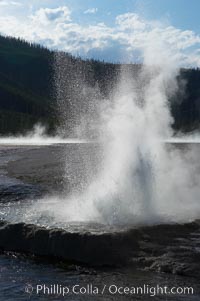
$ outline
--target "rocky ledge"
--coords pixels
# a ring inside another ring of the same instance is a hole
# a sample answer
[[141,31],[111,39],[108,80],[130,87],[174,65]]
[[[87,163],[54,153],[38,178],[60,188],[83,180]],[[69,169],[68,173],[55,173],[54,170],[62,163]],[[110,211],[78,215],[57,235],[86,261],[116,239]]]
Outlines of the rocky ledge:
[[199,265],[200,261],[200,222],[196,221],[191,223],[185,224],[157,225],[149,227],[143,227],[119,232],[101,233],[92,233],[88,232],[72,233],[62,229],[49,229],[25,223],[12,224],[2,221],[0,223],[0,249],[3,251],[10,251],[19,252],[52,258],[60,260],[80,263],[92,266],[104,266],[102,265],[112,266],[127,265],[139,268],[182,275],[200,277]]

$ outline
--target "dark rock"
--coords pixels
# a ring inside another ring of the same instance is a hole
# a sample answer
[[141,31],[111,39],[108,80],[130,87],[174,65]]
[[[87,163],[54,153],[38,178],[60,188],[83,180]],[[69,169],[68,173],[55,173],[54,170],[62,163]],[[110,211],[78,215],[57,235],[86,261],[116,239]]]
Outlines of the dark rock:
[[199,265],[200,261],[200,235],[199,237],[200,229],[199,223],[164,225],[145,227],[117,232],[101,232],[97,233],[83,232],[70,232],[63,229],[51,229],[23,223],[11,224],[1,221],[0,224],[0,249],[6,251],[11,251],[47,257],[74,263],[81,263],[92,266],[99,266],[106,265],[110,266],[127,265],[148,270],[153,270],[158,272],[171,273],[184,276],[200,277]]
[[109,265],[124,264],[130,260],[132,251],[138,248],[137,242],[132,237],[128,231],[125,235],[122,233],[104,233],[96,235],[89,233],[71,233],[61,229],[48,229],[32,225],[28,225],[23,223],[15,224],[10,224],[1,222],[0,227],[0,247],[2,250],[29,253],[41,256],[46,256],[59,258],[64,260],[68,260],[78,262],[95,265]]

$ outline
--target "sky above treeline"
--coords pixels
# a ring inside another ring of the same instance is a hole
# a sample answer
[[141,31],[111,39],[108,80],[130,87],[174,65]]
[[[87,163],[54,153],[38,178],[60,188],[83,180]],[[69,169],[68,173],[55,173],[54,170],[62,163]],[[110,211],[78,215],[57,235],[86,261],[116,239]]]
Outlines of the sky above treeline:
[[142,60],[145,49],[151,47],[153,53],[159,52],[161,43],[163,51],[167,49],[169,55],[175,56],[184,65],[200,67],[200,24],[199,20],[200,4],[200,0],[83,0],[59,0],[55,1],[49,0],[0,0],[0,34],[23,38],[29,41],[38,43],[52,49],[63,50],[85,58],[91,58],[114,62],[137,62]]

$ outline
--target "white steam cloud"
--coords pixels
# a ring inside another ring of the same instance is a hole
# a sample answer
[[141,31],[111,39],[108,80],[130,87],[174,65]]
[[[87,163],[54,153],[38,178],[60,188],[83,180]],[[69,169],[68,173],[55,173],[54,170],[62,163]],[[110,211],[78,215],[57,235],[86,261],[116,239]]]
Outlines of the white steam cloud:
[[47,135],[45,127],[39,124],[36,124],[32,130],[28,132],[24,135],[20,135],[12,136],[13,135],[7,136],[0,136],[0,145],[17,145],[21,146],[25,145],[36,146],[42,146],[56,144],[78,143],[87,143],[87,141],[82,139],[66,139],[61,136],[55,135],[57,136],[52,137]]

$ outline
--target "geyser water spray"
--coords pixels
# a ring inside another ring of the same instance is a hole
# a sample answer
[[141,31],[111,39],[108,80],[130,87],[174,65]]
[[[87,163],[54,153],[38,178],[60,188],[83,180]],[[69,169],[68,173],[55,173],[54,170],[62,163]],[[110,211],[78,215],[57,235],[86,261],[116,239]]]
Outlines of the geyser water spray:
[[[81,208],[81,215],[76,209],[75,216],[76,220],[86,213],[86,220],[88,215],[94,215],[97,220],[106,223],[133,223],[148,222],[159,217],[157,188],[159,176],[159,168],[161,160],[166,160],[167,156],[164,144],[161,142],[163,137],[168,137],[171,133],[170,127],[172,122],[168,107],[168,101],[166,88],[169,74],[162,66],[152,66],[144,65],[135,73],[134,78],[127,69],[122,69],[119,82],[105,111],[101,111],[101,140],[104,145],[104,155],[100,172],[78,199],[73,198],[72,203],[80,203],[75,208]],[[177,73],[174,68],[171,73],[175,78]],[[85,212],[83,206],[88,209]]]
[[[158,39],[152,48],[152,42],[141,47],[143,55],[143,64],[136,68],[135,74],[131,73],[128,66],[122,66],[118,83],[110,94],[109,100],[105,101],[101,100],[101,104],[95,107],[98,112],[98,121],[93,128],[97,131],[98,138],[103,148],[103,153],[97,174],[91,179],[80,193],[73,192],[65,198],[58,201],[58,205],[54,215],[57,220],[64,221],[96,221],[108,224],[130,224],[159,222],[184,220],[186,218],[193,218],[199,211],[199,205],[196,197],[199,191],[196,178],[194,183],[191,179],[191,170],[190,161],[180,154],[178,150],[168,147],[163,141],[170,138],[173,133],[171,127],[173,119],[170,113],[168,99],[176,92],[177,86],[176,80],[179,70],[180,62],[177,54],[167,50],[166,45]],[[81,82],[82,87],[87,91],[87,87]],[[95,102],[97,102],[97,98],[90,98]],[[190,151],[185,157],[191,157]],[[89,124],[93,124],[93,118]],[[193,202],[189,202],[192,196]]]
[[[159,31],[154,30],[147,41],[137,44],[142,57],[142,64],[135,66],[122,65],[117,83],[109,92],[106,99],[101,93],[98,85],[90,85],[84,81],[84,69],[78,70],[67,60],[63,54],[57,56],[55,62],[55,71],[58,105],[58,112],[61,121],[60,130],[63,135],[96,140],[101,151],[91,157],[85,165],[78,185],[71,185],[72,189],[63,196],[47,197],[35,203],[24,212],[23,220],[40,223],[45,215],[48,222],[56,225],[74,222],[95,222],[107,224],[140,224],[160,222],[183,221],[198,217],[200,212],[199,198],[200,192],[198,154],[196,149],[190,149],[186,152],[169,145],[163,141],[170,141],[173,134],[172,128],[173,120],[170,111],[168,99],[177,91],[176,79],[181,65],[181,56],[171,48],[167,48],[167,42],[159,38]],[[81,148],[77,153],[77,162],[83,158],[88,149]],[[66,91],[65,82],[69,80],[69,69],[71,76],[75,78],[70,83],[70,91]],[[74,181],[73,176],[68,173],[68,162],[66,162],[66,175],[67,181]],[[95,172],[92,167],[96,165]],[[91,166],[89,161],[94,161]]]

